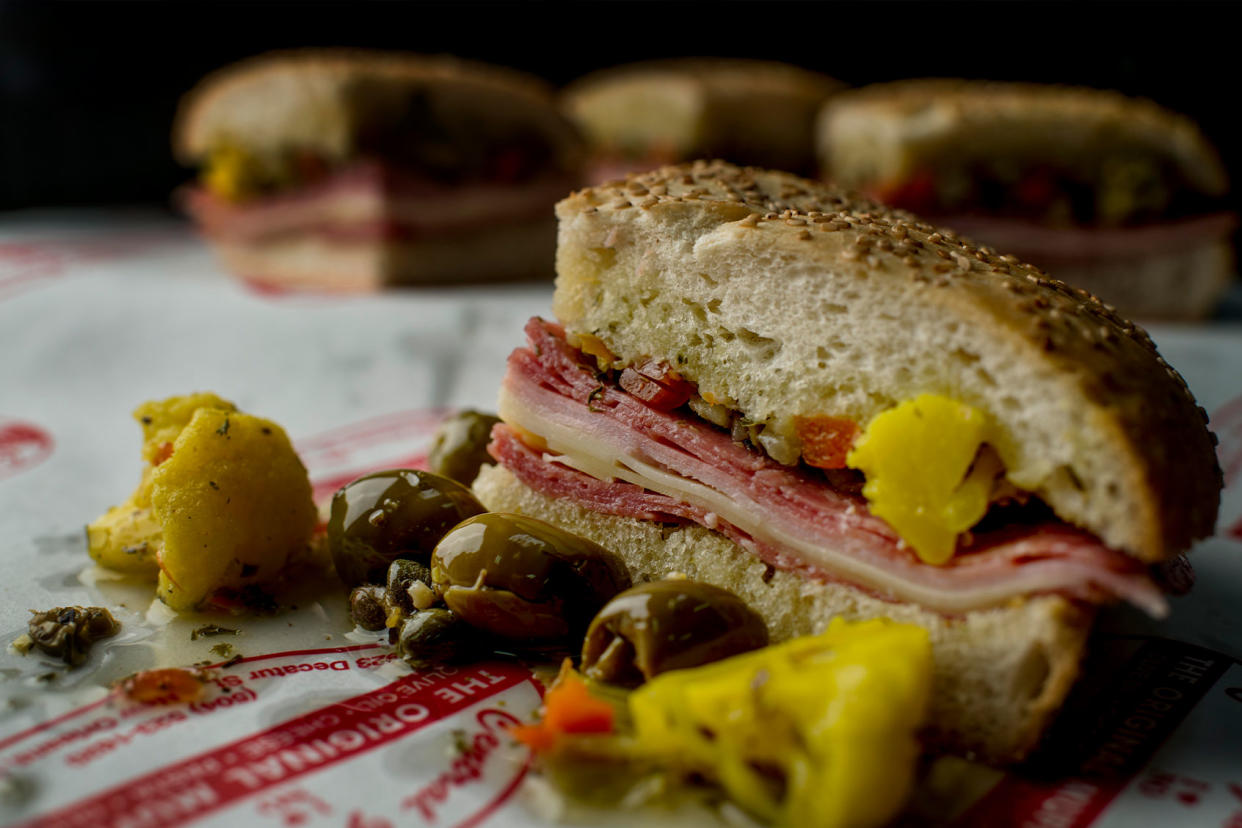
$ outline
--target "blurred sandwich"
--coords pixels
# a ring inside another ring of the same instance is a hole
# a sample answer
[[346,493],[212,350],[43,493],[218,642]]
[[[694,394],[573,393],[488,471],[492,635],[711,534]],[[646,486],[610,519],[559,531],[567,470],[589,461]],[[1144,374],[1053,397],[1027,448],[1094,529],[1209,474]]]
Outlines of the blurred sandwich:
[[939,746],[1007,763],[1029,752],[1073,683],[1097,607],[1124,601],[1160,617],[1168,605],[1152,569],[1212,532],[1222,480],[1204,413],[1144,332],[1095,300],[1010,257],[988,253],[904,214],[788,174],[697,162],[574,193],[561,203],[554,320],[534,319],[527,325],[528,344],[509,359],[491,451],[500,463],[481,472],[474,489],[488,509],[529,513],[586,536],[622,555],[637,581],[677,572],[731,590],[764,616],[775,641],[823,630],[833,617],[889,617],[928,629],[936,661],[928,738]]
[[845,85],[827,76],[782,63],[741,59],[685,58],[634,63],[597,72],[577,80],[562,93],[562,109],[581,128],[591,147],[590,180],[598,182],[671,163],[701,158],[714,158],[804,173],[814,171],[814,119],[821,103]]
[[513,71],[451,58],[341,50],[308,50],[268,54],[230,66],[207,77],[183,99],[172,132],[177,159],[203,169],[198,183],[184,192],[184,203],[231,271],[258,282],[332,290],[355,290],[424,282],[449,283],[545,277],[553,261],[556,228],[551,205],[578,181],[582,147],[574,129],[556,110],[550,91],[538,80]]
[[1236,222],[1222,204],[1229,183],[1217,153],[1192,121],[1149,102],[1108,91],[1056,86],[950,80],[919,80],[869,86],[832,98],[820,113],[817,138],[823,173],[830,181],[862,192],[1040,266],[1059,279],[1092,292],[1130,316],[1153,318],[1192,318],[1207,315],[1233,276],[1233,257],[1229,238]]

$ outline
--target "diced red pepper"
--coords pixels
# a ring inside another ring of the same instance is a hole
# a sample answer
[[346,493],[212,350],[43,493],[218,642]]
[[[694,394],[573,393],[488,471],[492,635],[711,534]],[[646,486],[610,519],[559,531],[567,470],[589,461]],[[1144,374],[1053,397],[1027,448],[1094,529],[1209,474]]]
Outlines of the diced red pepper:
[[861,430],[854,421],[844,418],[825,416],[795,417],[795,431],[802,444],[803,459],[808,465],[825,469],[840,469],[846,467],[846,458]]
[[188,703],[198,700],[203,694],[205,677],[200,671],[181,668],[164,668],[139,672],[124,681],[121,686],[123,694],[132,701],[149,705]]
[[152,466],[158,466],[168,459],[173,454],[173,444],[170,442],[165,442],[160,445],[158,450],[152,461]]
[[934,173],[929,170],[918,170],[905,179],[876,187],[870,194],[878,200],[890,206],[916,213],[933,212],[938,205],[937,187]]
[[1039,168],[1027,172],[1015,189],[1014,194],[1017,201],[1024,206],[1041,210],[1046,209],[1057,196],[1057,187],[1051,172],[1045,169]]
[[624,369],[619,379],[619,385],[626,391],[642,400],[652,407],[665,411],[671,410],[685,404],[695,392],[694,384],[684,380],[665,363],[657,361],[649,361],[638,366]]

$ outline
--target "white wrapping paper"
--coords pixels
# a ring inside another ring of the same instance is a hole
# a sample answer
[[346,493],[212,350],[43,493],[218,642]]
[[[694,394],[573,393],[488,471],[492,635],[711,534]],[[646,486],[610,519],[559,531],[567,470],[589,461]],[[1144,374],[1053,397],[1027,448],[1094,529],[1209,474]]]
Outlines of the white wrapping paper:
[[[412,674],[386,646],[350,632],[343,591],[310,587],[297,609],[269,618],[175,618],[150,608],[150,592],[89,568],[81,527],[132,491],[140,471],[138,426],[128,416],[135,404],[195,390],[212,390],[287,429],[312,474],[318,496],[327,495],[357,474],[422,461],[426,441],[442,411],[464,406],[492,409],[508,351],[521,343],[525,319],[549,313],[551,286],[424,290],[350,298],[260,292],[223,275],[187,228],[171,220],[62,215],[9,217],[0,223],[0,639],[11,641],[25,629],[29,610],[74,604],[110,606],[124,629],[76,671],[57,670],[37,654],[0,653],[0,823],[139,827],[190,823],[381,828],[382,825],[541,825],[558,816],[572,824],[633,824],[633,815],[563,811],[529,784],[524,752],[502,734],[513,719],[529,719],[540,700],[540,686],[523,667],[503,662]],[[956,762],[940,768],[916,802],[920,819],[956,820],[959,825],[1242,825],[1242,328],[1159,328],[1152,333],[1212,416],[1228,483],[1218,536],[1202,544],[1193,556],[1199,582],[1190,596],[1173,599],[1173,615],[1159,624],[1123,608],[1108,614],[1094,645],[1093,669],[1054,734],[1053,750],[1021,775],[1003,775]],[[115,682],[139,669],[229,662],[214,668],[203,700],[189,705],[137,705],[115,689]],[[729,814],[693,808],[643,817],[680,825],[720,822]],[[206,620],[239,630],[239,634],[190,639]]]

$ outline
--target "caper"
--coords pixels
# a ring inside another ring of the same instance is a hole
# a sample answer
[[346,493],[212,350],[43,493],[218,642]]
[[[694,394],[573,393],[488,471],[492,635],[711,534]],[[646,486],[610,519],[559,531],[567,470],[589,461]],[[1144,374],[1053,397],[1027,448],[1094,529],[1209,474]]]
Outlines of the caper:
[[385,628],[388,614],[385,590],[377,585],[368,585],[354,588],[350,594],[349,601],[351,617],[355,624],[365,630],[377,631]]
[[708,584],[686,580],[665,580],[638,585],[618,595],[603,608],[591,623],[583,643],[582,669],[589,679],[627,686],[636,686],[666,671],[699,666],[768,645],[768,633],[763,619],[732,593]]
[[482,465],[494,462],[486,450],[493,426],[500,422],[498,417],[472,410],[463,410],[445,419],[437,429],[428,458],[428,465],[432,472],[450,478],[468,486],[472,484]]
[[435,545],[446,532],[464,518],[484,512],[484,508],[464,486],[447,478],[420,471],[401,469],[376,473],[359,478],[340,489],[333,498],[327,533],[330,551],[339,576],[349,586],[382,582],[392,561],[401,558],[426,560]]
[[511,514],[489,513],[467,519],[443,537],[432,555],[432,577],[447,607],[476,627],[507,639],[564,640],[581,634],[597,610],[632,582],[621,560],[603,547],[537,519]]
[[417,582],[426,585],[422,588],[429,593],[432,579],[429,567],[418,561],[406,559],[398,559],[390,565],[387,576],[386,599],[389,605],[398,608],[406,615],[412,614],[417,609],[425,609],[430,604],[416,605],[410,590]]
[[413,669],[427,669],[443,664],[466,660],[478,656],[485,648],[481,635],[470,625],[450,611],[440,608],[433,608],[417,612],[407,619],[401,628],[396,644],[398,653]]

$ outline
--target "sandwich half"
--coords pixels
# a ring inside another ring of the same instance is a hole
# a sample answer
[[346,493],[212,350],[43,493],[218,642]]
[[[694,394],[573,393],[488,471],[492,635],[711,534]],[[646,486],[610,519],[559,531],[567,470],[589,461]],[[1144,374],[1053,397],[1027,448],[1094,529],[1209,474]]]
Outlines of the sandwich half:
[[225,68],[207,77],[183,99],[174,127],[173,147],[179,161],[203,168],[198,184],[185,189],[182,201],[230,270],[259,282],[328,290],[364,290],[391,285],[545,278],[555,255],[555,223],[551,207],[564,192],[580,183],[581,145],[575,129],[557,111],[550,91],[541,81],[518,72],[443,56],[337,50],[308,50],[267,54]]
[[575,193],[561,202],[554,320],[531,319],[527,341],[509,359],[491,450],[498,464],[481,472],[474,489],[487,508],[535,515],[589,537],[623,556],[638,581],[678,572],[734,591],[765,617],[775,640],[821,631],[832,617],[889,617],[928,628],[936,651],[930,741],[939,747],[1006,763],[1027,755],[1075,680],[1090,626],[1100,605],[1126,601],[1157,617],[1168,605],[1152,569],[1212,532],[1222,483],[1205,414],[1144,332],[1093,298],[1009,257],[980,249],[908,216],[789,174],[697,161]]
[[773,61],[715,58],[683,58],[637,62],[595,72],[574,82],[561,94],[562,109],[580,127],[590,146],[588,173],[591,182],[599,182],[677,162],[709,157],[809,174],[815,166],[814,134],[816,113],[824,100],[845,87],[840,81],[799,67]]
[[1218,153],[1192,120],[1150,102],[1110,91],[1064,86],[955,80],[917,80],[874,85],[833,97],[822,109],[817,126],[817,144],[823,174],[834,183],[859,191],[1032,262],[1062,280],[1096,294],[1128,315],[1149,318],[1193,318],[1208,315],[1235,275],[1231,236],[1238,222],[1223,204],[1229,183]]

